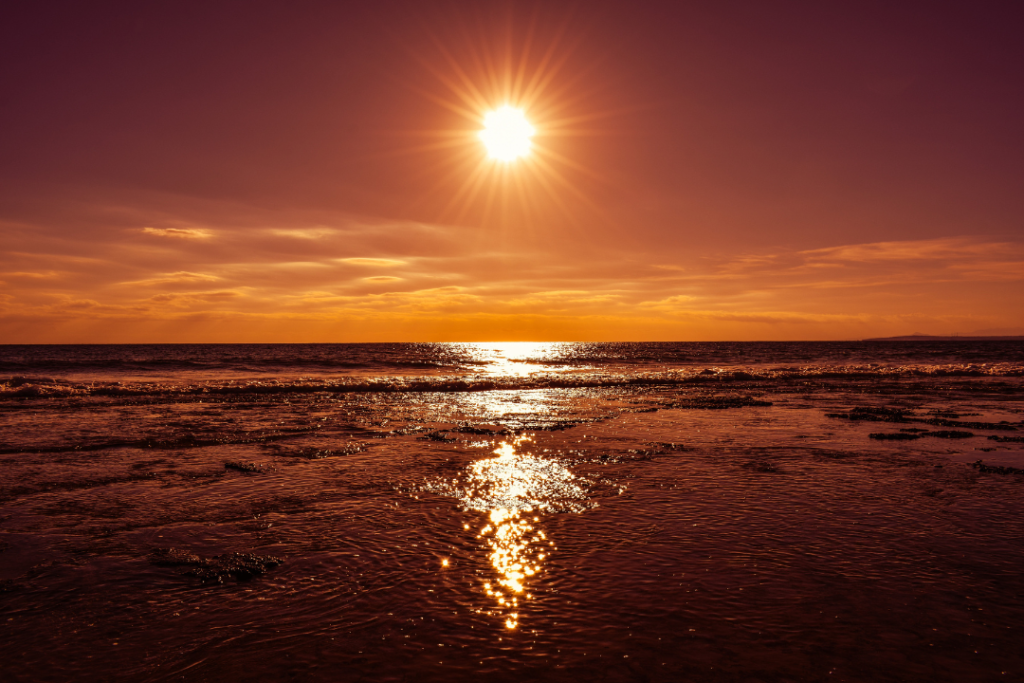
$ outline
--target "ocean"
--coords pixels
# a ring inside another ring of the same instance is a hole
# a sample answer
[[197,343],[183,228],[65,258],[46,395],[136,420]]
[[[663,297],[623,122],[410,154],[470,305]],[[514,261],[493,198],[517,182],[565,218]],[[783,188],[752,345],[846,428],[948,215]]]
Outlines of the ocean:
[[830,343],[558,343],[0,346],[0,663],[4,681],[798,681],[1010,681],[1024,676],[1024,341],[964,341]]

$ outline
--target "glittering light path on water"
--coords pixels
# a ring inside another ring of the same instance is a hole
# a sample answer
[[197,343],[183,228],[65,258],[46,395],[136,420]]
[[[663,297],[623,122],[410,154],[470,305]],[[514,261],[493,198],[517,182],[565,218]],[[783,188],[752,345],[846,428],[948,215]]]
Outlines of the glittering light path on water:
[[540,526],[545,513],[568,512],[580,513],[597,506],[590,498],[591,480],[576,475],[554,457],[541,457],[516,451],[531,438],[523,436],[501,443],[494,451],[496,457],[479,460],[468,466],[464,482],[439,482],[427,485],[427,490],[458,498],[463,509],[487,513],[487,522],[477,535],[489,549],[488,558],[496,574],[495,578],[484,582],[483,590],[496,601],[498,613],[503,617],[508,628],[513,629],[519,625],[519,613],[522,602],[533,598],[528,586],[534,578],[543,572],[544,561],[556,547]]
[[[491,511],[489,524],[481,530],[479,537],[485,537],[490,548],[489,560],[499,576],[494,584],[489,581],[484,583],[485,592],[495,599],[499,607],[506,614],[505,625],[512,630],[518,626],[520,597],[530,600],[533,595],[526,591],[526,581],[541,571],[548,547],[554,548],[553,542],[547,540],[545,533],[530,524],[530,519],[523,516],[530,511],[512,511],[502,508]],[[532,517],[534,523],[539,521],[539,517]]]

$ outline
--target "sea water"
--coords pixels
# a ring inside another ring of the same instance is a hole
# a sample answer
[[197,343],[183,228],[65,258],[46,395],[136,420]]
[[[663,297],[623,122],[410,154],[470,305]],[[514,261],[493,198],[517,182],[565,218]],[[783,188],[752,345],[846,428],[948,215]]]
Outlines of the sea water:
[[1006,681],[1024,677],[1024,342],[825,343],[0,346],[0,660],[4,681],[345,681],[570,680],[645,681]]

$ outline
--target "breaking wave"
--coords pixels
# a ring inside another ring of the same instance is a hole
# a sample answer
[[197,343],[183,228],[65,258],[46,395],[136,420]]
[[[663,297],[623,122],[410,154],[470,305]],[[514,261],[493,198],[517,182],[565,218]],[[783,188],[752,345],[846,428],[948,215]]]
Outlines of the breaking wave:
[[345,377],[321,377],[238,379],[220,379],[196,381],[138,381],[86,382],[39,376],[17,376],[0,379],[0,400],[57,397],[183,395],[221,395],[307,393],[360,393],[467,392],[523,390],[685,385],[747,382],[760,383],[837,380],[860,381],[926,378],[971,378],[990,379],[1024,377],[1024,364],[948,364],[943,365],[863,366],[819,366],[766,368],[691,368],[651,372],[539,372],[525,376],[468,375]]

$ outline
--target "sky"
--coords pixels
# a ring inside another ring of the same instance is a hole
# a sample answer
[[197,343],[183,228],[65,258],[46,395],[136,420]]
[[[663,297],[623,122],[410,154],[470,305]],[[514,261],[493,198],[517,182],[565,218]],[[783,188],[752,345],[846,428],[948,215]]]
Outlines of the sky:
[[[1024,42],[1018,38],[1024,7],[1014,2],[421,2],[208,2],[8,2],[0,17],[0,343],[540,341],[551,340],[840,340],[908,334],[1024,335]],[[489,158],[478,134],[488,111],[505,105],[520,108],[536,131],[529,154],[510,163]]]

